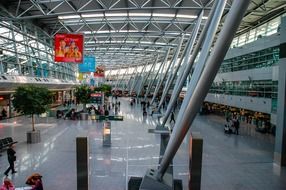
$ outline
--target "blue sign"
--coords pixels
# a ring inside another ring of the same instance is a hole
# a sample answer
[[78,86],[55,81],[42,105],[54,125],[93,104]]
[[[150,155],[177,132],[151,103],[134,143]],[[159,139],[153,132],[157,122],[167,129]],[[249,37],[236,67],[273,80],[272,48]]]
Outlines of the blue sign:
[[83,62],[82,64],[79,64],[78,69],[79,67],[79,72],[83,73],[88,72],[95,72],[96,62],[95,57],[84,57]]
[[95,81],[92,77],[90,80],[90,86],[95,86]]
[[42,63],[43,74],[44,76],[42,77],[47,78],[49,74],[48,66],[45,62],[43,65]]

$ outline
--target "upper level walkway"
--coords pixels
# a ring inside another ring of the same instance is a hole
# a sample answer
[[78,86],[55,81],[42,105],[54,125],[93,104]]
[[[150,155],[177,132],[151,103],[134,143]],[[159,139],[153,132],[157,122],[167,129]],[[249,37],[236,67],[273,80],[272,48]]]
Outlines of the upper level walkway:
[[[30,118],[20,117],[1,121],[0,126],[1,138],[12,136],[14,140],[20,142],[16,146],[17,157],[16,168],[18,172],[14,176],[10,175],[16,186],[23,186],[27,176],[34,172],[40,172],[43,176],[44,190],[76,190],[76,166],[75,137],[85,135],[89,137],[90,151],[90,189],[107,190],[125,190],[130,176],[143,176],[148,167],[158,167],[160,136],[148,133],[148,129],[155,128],[158,119],[149,115],[144,120],[140,105],[130,106],[127,98],[119,98],[121,105],[119,115],[124,115],[124,121],[111,121],[111,131],[112,143],[111,147],[102,147],[102,140],[103,123],[90,120],[86,121],[68,120],[49,118],[36,118],[36,129],[41,130],[42,140],[40,144],[26,144],[26,132],[31,129]],[[241,135],[227,135],[223,133],[223,119],[214,115],[202,116],[198,115],[191,129],[191,131],[200,131],[204,139],[204,145],[202,179],[202,190],[271,190],[286,190],[286,169],[277,167],[272,161],[274,144],[264,139],[253,137],[241,131]],[[178,151],[174,160],[174,172],[175,178],[183,179],[184,189],[188,187],[188,138],[186,138]],[[0,161],[1,172],[4,173],[8,165],[6,153],[4,151]]]

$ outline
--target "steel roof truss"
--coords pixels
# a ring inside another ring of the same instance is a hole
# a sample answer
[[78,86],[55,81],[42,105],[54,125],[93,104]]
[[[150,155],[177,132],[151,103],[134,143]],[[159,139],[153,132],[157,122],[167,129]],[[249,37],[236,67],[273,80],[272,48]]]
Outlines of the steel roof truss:
[[31,9],[35,6],[33,5],[30,6],[30,7],[25,10],[19,15],[16,17],[19,18],[29,11]]
[[64,1],[61,2],[51,9],[47,14],[47,15],[51,15],[49,14],[53,13],[53,11],[54,11],[63,4],[64,4]]
[[34,2],[34,0],[30,0],[31,3],[39,10],[40,10],[40,11],[43,15],[47,15],[46,14],[41,7],[37,2]]

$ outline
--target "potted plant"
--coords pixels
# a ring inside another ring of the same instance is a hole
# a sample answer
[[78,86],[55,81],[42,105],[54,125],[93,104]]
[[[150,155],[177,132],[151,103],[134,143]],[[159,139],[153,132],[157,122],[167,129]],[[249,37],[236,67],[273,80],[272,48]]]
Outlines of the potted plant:
[[27,142],[30,143],[36,143],[40,142],[40,132],[39,130],[35,130],[35,122],[34,118],[35,114],[41,114],[45,112],[49,109],[49,106],[52,102],[52,94],[47,88],[34,86],[32,85],[27,85],[29,86],[24,86],[18,87],[13,95],[13,99],[12,102],[15,110],[19,113],[21,113],[25,115],[31,115],[32,121],[32,131],[27,132]]
[[112,87],[111,86],[106,84],[102,84],[101,89],[102,92],[104,92],[105,96],[108,97],[111,95],[111,91]]
[[79,85],[81,86],[77,86],[75,92],[75,96],[78,102],[83,104],[83,114],[81,116],[82,119],[87,119],[88,116],[87,111],[86,104],[90,102],[91,96],[91,90],[89,86],[87,85]]

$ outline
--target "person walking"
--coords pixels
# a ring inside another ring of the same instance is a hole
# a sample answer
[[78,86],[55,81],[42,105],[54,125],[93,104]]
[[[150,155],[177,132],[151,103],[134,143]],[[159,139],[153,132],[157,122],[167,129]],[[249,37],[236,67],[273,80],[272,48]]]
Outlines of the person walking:
[[16,151],[14,150],[15,146],[15,143],[11,144],[7,150],[7,155],[9,164],[9,168],[3,173],[7,176],[8,176],[9,171],[12,170],[12,174],[17,173],[17,171],[15,171],[14,167],[14,163],[16,160],[16,155],[15,157]]
[[175,124],[174,111],[172,111],[171,115],[170,124],[173,120]]

